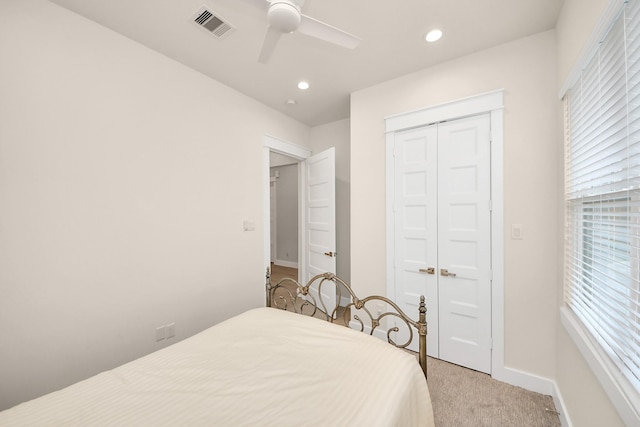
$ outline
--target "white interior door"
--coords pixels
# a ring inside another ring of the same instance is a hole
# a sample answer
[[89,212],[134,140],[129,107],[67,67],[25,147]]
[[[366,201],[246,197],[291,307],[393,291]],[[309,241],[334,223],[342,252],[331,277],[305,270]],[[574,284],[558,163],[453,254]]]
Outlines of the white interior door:
[[491,264],[490,122],[488,114],[448,122],[438,125],[439,158],[438,189],[438,215],[439,351],[441,359],[487,373],[491,373]]
[[[437,125],[431,125],[396,134],[396,142],[394,150],[395,175],[394,190],[395,195],[394,206],[395,217],[394,232],[395,261],[394,280],[396,284],[396,292],[395,299],[409,316],[416,317],[418,312],[419,297],[425,294],[427,307],[427,321],[430,326],[427,341],[428,355],[438,357],[438,328],[431,327],[438,321],[438,278],[434,273],[437,266],[438,241],[437,234],[437,222],[438,142]],[[406,342],[409,334],[402,328],[397,342]],[[417,352],[417,340],[413,340],[411,348]]]
[[[488,114],[451,121],[397,133],[395,137],[394,159],[394,267],[395,297],[406,314],[416,316],[419,295],[426,295],[428,331],[427,340],[428,355],[484,372],[491,371],[491,304],[490,120]],[[416,349],[417,339],[411,346]]]
[[[335,149],[331,148],[310,157],[301,162],[302,172],[302,214],[303,234],[302,243],[303,249],[302,276],[304,283],[316,275],[327,272],[336,273],[336,235],[335,212]],[[321,290],[321,299],[326,302],[326,308],[330,311],[336,306],[336,289],[332,282],[325,282]]]

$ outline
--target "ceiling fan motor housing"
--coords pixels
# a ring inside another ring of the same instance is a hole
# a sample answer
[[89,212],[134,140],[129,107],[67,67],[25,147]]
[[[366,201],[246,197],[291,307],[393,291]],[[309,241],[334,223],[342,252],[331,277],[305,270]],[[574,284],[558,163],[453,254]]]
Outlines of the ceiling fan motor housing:
[[294,31],[299,27],[301,20],[301,16],[299,8],[291,2],[285,1],[280,2],[272,2],[268,10],[268,19],[270,26],[279,30],[284,33],[290,33]]

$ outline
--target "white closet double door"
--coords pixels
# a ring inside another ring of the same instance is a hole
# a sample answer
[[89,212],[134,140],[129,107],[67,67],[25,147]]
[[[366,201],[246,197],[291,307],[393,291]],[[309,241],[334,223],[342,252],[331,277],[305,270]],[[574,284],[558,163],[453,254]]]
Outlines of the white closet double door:
[[427,341],[428,355],[487,373],[491,372],[491,257],[490,116],[486,114],[441,123],[396,133],[394,140],[394,269],[393,276],[396,300],[404,311],[411,315],[417,312],[417,304],[420,295],[426,295],[428,330]]

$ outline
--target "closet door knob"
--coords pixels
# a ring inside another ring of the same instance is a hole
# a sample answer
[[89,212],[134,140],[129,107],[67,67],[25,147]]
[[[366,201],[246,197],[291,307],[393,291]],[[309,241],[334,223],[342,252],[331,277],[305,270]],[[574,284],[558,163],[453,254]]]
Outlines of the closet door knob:
[[443,276],[455,277],[457,275],[454,273],[450,272],[446,269],[440,269],[440,274]]
[[435,274],[435,268],[433,267],[429,267],[426,269],[419,269],[419,272],[430,274]]

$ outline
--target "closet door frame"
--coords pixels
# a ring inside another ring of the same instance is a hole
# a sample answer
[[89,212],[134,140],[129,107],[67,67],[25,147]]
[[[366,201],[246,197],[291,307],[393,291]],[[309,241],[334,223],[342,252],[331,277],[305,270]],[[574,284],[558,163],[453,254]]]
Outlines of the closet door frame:
[[394,241],[394,217],[393,206],[395,197],[394,192],[394,161],[393,154],[395,133],[440,122],[486,113],[490,113],[491,139],[491,198],[492,202],[491,223],[491,253],[493,277],[491,302],[492,330],[492,338],[493,342],[491,360],[492,377],[510,383],[519,382],[513,375],[512,370],[507,369],[504,364],[504,225],[503,202],[503,129],[504,89],[494,91],[418,110],[385,117],[386,149],[386,229],[387,295],[395,295],[394,270],[393,266],[395,254]]

